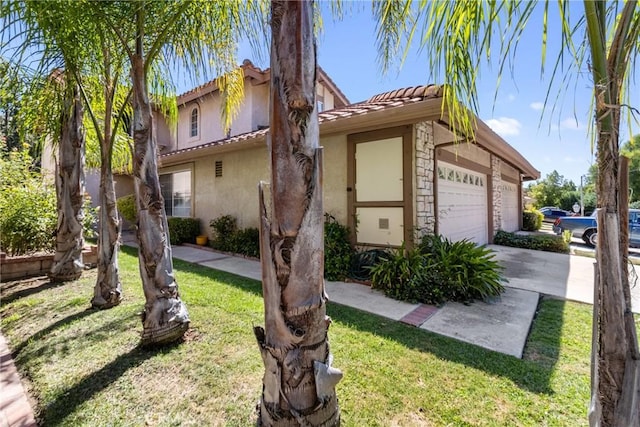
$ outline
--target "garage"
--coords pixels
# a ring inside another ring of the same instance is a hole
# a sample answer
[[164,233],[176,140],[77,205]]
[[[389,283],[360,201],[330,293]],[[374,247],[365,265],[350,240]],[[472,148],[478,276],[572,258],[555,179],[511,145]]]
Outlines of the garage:
[[516,184],[503,181],[501,188],[502,190],[502,212],[501,229],[505,231],[511,232],[519,230],[519,205],[518,188]]
[[461,240],[466,238],[478,244],[488,244],[488,200],[487,175],[439,161],[438,165],[437,196],[437,215],[438,233],[453,241]]

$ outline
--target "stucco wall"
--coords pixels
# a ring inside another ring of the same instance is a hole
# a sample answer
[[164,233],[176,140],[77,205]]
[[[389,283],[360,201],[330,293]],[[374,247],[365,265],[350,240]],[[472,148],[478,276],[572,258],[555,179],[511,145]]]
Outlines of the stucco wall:
[[321,84],[317,84],[317,96],[323,98],[324,106],[324,110],[330,110],[334,108],[334,97],[332,93],[323,85]]
[[[192,194],[194,199],[194,216],[201,219],[203,228],[210,236],[211,232],[209,225],[210,220],[223,215],[231,215],[235,217],[240,228],[258,227],[258,197],[257,188],[259,180],[268,180],[268,167],[266,155],[266,147],[260,148],[227,153],[201,158],[194,162],[194,174]],[[222,177],[215,177],[215,161],[222,161]]]
[[154,120],[156,136],[159,149],[162,152],[168,152],[176,150],[176,145],[175,130],[171,131],[164,117],[158,112],[154,110]]
[[[236,218],[239,228],[258,227],[258,182],[270,180],[270,166],[266,146],[204,157],[192,162],[161,169],[160,174],[190,169],[193,164],[192,193],[194,207],[193,216],[201,220],[202,230],[211,237],[210,220],[223,215],[231,215]],[[324,210],[334,216],[342,225],[347,223],[347,183],[346,170],[347,158],[346,135],[323,138],[320,143],[324,148]],[[215,161],[222,161],[222,177],[215,177]]]

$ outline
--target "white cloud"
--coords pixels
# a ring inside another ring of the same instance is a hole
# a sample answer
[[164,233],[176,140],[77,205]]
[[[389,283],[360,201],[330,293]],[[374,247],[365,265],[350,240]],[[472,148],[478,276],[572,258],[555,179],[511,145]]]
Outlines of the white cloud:
[[566,118],[560,122],[560,127],[561,129],[574,130],[580,130],[584,129],[584,125],[580,122],[578,121],[574,118]]
[[503,137],[508,136],[514,136],[519,135],[522,124],[516,119],[505,117],[501,117],[496,119],[490,119],[486,121],[487,125],[495,132]]
[[530,104],[530,108],[534,109],[532,110],[541,111],[544,107],[544,103],[540,102],[533,102]]
[[509,102],[513,102],[516,98],[516,96],[515,95],[510,93],[507,98]]

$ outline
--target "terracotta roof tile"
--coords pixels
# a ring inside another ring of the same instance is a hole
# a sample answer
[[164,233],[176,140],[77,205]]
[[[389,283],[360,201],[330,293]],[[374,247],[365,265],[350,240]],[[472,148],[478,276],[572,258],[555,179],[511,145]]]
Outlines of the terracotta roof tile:
[[[320,124],[362,115],[375,111],[379,111],[400,106],[416,103],[428,98],[436,98],[442,96],[442,86],[432,85],[426,86],[419,86],[400,89],[376,95],[366,101],[334,109],[321,112],[318,116]],[[181,153],[198,150],[210,147],[228,145],[245,141],[266,135],[269,128],[250,132],[188,148],[178,150],[162,154],[161,157],[167,157]]]

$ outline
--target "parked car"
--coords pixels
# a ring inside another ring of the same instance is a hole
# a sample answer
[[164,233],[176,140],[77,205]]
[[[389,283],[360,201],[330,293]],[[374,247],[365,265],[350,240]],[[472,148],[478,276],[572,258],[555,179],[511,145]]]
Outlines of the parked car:
[[553,223],[556,219],[569,216],[573,216],[573,213],[571,212],[554,207],[545,207],[539,210],[544,216],[543,221]]
[[[597,210],[589,216],[560,217],[554,221],[553,228],[554,233],[560,235],[566,230],[571,231],[573,237],[582,239],[588,246],[595,247],[597,240],[597,223],[596,218],[597,214]],[[629,209],[629,240],[630,246],[640,247],[640,209]]]

